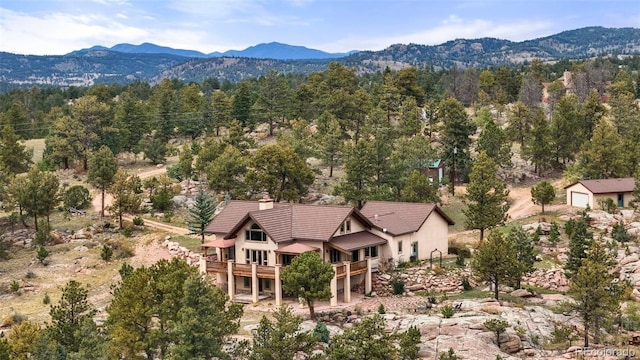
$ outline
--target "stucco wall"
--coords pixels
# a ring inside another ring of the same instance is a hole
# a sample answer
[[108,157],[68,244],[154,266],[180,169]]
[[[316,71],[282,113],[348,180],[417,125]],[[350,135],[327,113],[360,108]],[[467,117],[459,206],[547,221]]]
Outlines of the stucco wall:
[[275,251],[279,246],[267,236],[267,242],[257,241],[247,241],[245,237],[246,235],[245,231],[250,229],[254,222],[250,220],[238,233],[236,240],[236,262],[242,264],[248,263],[245,258],[246,250],[266,250],[267,252],[268,265],[273,267],[276,263],[276,258]]
[[[601,207],[598,202],[599,200],[606,201],[607,198],[611,198],[618,207],[618,193],[607,193],[605,194],[598,194],[594,195],[594,208],[597,209],[601,209]],[[628,193],[623,193],[624,195],[624,203],[623,207],[630,207],[630,204],[629,204],[633,197],[632,192],[626,192]]]
[[363,231],[365,230],[365,227],[357,220],[354,217],[350,216],[345,220],[350,220],[351,222],[351,230],[349,231],[341,232],[339,227],[336,231],[333,236],[338,236],[347,234],[352,233]]
[[594,197],[592,193],[585,187],[581,184],[577,183],[567,188],[566,189],[566,204],[571,206],[572,205],[571,198],[571,193],[574,192],[583,193],[588,195],[588,201],[589,207],[594,208]]

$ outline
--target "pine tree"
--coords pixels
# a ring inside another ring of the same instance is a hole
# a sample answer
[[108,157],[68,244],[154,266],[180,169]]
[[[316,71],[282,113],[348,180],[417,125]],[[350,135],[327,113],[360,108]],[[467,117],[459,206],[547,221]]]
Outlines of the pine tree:
[[597,179],[622,177],[626,175],[624,160],[625,153],[623,150],[619,135],[616,132],[615,128],[611,125],[603,118],[596,126],[590,141],[584,143],[581,151],[578,155],[578,168],[584,178],[590,178]]
[[482,132],[479,137],[476,150],[479,152],[486,152],[488,156],[494,160],[499,166],[509,166],[511,163],[511,157],[512,155],[510,147],[511,143],[508,141],[507,136],[496,121],[494,121],[488,109],[482,108],[479,113],[477,121],[481,123],[483,127]]
[[569,222],[565,225],[565,231],[569,237],[569,252],[567,262],[565,265],[566,275],[569,277],[576,273],[581,266],[583,259],[587,256],[587,251],[593,243],[593,234],[588,231],[587,217],[584,213],[580,218],[580,219]]
[[551,154],[551,138],[549,124],[545,118],[542,109],[537,109],[533,115],[532,123],[532,127],[525,139],[525,143],[522,152],[525,158],[529,160],[534,165],[536,173],[540,175],[546,169],[550,166]]
[[[455,157],[455,162],[456,178],[465,179],[469,171],[470,160],[469,149],[472,142],[471,135],[475,133],[476,127],[466,113],[462,104],[457,100],[453,98],[449,98],[441,101],[438,107],[438,116],[443,125],[441,132],[441,141],[444,145],[444,153],[446,157],[445,163],[449,169],[453,169],[453,162]],[[451,179],[453,183],[457,179]],[[454,148],[456,152],[454,157]]]
[[310,251],[297,256],[293,260],[291,264],[284,268],[282,272],[283,288],[287,293],[304,299],[309,308],[310,315],[311,319],[315,319],[314,305],[317,300],[328,300],[331,296],[330,282],[334,275],[333,268],[329,262],[324,262],[318,253]]
[[474,163],[467,189],[467,194],[465,200],[468,206],[463,212],[467,218],[466,223],[467,228],[480,230],[480,243],[483,239],[485,230],[504,223],[509,205],[507,203],[509,192],[505,184],[497,175],[498,166],[494,162],[486,153],[481,152]]
[[499,298],[499,287],[503,282],[507,282],[513,279],[519,272],[517,260],[517,252],[515,247],[511,241],[498,230],[495,230],[490,233],[487,241],[480,244],[478,248],[475,252],[471,260],[471,267],[476,278],[480,281],[489,281],[492,285],[494,289],[494,296],[497,301]]
[[62,297],[58,305],[52,306],[50,311],[50,315],[52,319],[51,324],[47,325],[47,330],[51,337],[68,352],[78,352],[82,339],[79,332],[83,323],[85,320],[92,321],[95,310],[88,301],[88,290],[84,288],[76,280],[71,280],[65,286],[62,293]]
[[614,282],[617,278],[612,271],[616,264],[615,260],[609,255],[604,247],[593,244],[588,250],[582,264],[570,279],[570,288],[569,293],[575,300],[573,308],[582,319],[584,328],[584,347],[589,347],[589,337],[590,331],[597,331],[606,323],[612,321],[618,312],[622,293],[620,286]]
[[113,180],[118,168],[117,160],[112,151],[107,146],[102,146],[99,150],[91,155],[89,159],[89,170],[87,176],[87,181],[98,188],[101,192],[101,212],[100,216],[104,218],[104,202],[106,190],[113,184]]
[[406,181],[405,185],[401,191],[401,200],[405,202],[439,203],[440,203],[437,186],[432,182],[423,174],[416,170],[414,170]]
[[554,187],[550,183],[546,181],[542,181],[531,188],[531,192],[532,200],[534,204],[538,204],[542,206],[542,215],[545,214],[544,210],[544,206],[550,203],[554,200],[556,195]]
[[550,232],[548,238],[548,242],[555,248],[560,240],[560,234],[557,223],[556,222],[552,222],[550,226]]
[[212,198],[206,193],[201,186],[194,199],[193,205],[189,208],[189,214],[190,218],[188,222],[189,230],[193,233],[201,236],[201,243],[204,243],[206,226],[210,223],[216,210],[216,206]]
[[623,219],[620,219],[619,223],[614,224],[611,231],[611,235],[614,240],[622,243],[627,242],[631,240],[631,237],[627,232],[625,228]]
[[[12,126],[4,126],[0,134],[0,168],[3,172],[2,178],[9,178],[16,174],[28,171],[31,161],[33,150],[27,150],[25,146],[19,143],[19,139]],[[0,187],[2,184],[0,179],[0,181]]]
[[532,272],[535,270],[534,264],[535,264],[537,255],[534,249],[534,242],[527,235],[521,227],[512,227],[507,236],[508,240],[512,243],[515,249],[517,262],[517,266],[514,270],[513,279],[516,288],[521,288],[521,281],[523,276]]
[[311,355],[318,341],[316,337],[309,331],[302,331],[301,325],[303,320],[302,317],[293,314],[290,307],[282,306],[273,315],[274,321],[269,320],[266,316],[262,317],[257,328],[253,330],[252,351],[249,360],[286,360],[298,358],[302,353],[307,357]]
[[138,176],[130,174],[123,169],[119,169],[116,173],[113,179],[113,183],[109,189],[109,193],[113,196],[113,201],[110,209],[118,216],[120,228],[123,228],[123,214],[128,213],[134,213],[139,210],[142,200],[141,194],[143,189],[141,189],[142,183]]

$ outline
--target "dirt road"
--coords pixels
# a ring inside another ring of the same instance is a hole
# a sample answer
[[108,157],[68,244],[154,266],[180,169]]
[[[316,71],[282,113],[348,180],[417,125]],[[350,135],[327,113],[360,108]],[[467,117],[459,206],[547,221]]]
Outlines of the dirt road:
[[[148,228],[164,231],[180,235],[186,235],[190,233],[188,229],[167,224],[161,222],[145,219],[143,224]],[[166,168],[164,165],[163,167],[141,172],[137,174],[140,179],[148,178],[166,173]],[[92,201],[92,206],[96,212],[100,213],[101,209],[101,192],[96,192]],[[113,197],[106,192],[104,202],[105,209],[109,207],[113,201]],[[123,220],[130,222],[133,220],[133,216],[129,214],[123,214]],[[106,209],[105,212],[105,217],[110,215]]]

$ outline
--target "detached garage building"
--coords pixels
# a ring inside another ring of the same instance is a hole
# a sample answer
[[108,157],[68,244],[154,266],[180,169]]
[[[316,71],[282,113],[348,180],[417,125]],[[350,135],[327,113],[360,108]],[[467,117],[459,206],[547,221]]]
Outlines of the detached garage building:
[[592,209],[600,208],[599,200],[605,200],[610,197],[618,207],[628,207],[632,197],[632,193],[634,189],[634,178],[616,178],[612,179],[586,180],[580,180],[565,187],[567,198],[567,204],[575,207],[586,208],[588,206]]

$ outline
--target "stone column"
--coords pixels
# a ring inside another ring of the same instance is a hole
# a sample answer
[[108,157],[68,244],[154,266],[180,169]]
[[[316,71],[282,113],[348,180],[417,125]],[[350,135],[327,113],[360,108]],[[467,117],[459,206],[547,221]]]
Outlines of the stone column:
[[372,269],[371,258],[367,258],[367,270],[365,276],[365,294],[371,293],[372,289]]
[[281,264],[277,264],[274,269],[275,273],[275,305],[279,307],[280,306],[282,305],[282,283],[281,281],[280,274],[282,266]]
[[337,266],[332,264],[334,273],[331,282],[330,286],[331,290],[331,294],[330,305],[333,306],[337,306]]
[[199,261],[199,272],[202,274],[206,274],[207,272],[207,267],[206,256],[202,256],[201,254]]
[[233,274],[234,263],[235,262],[231,260],[227,262],[227,281],[228,293],[230,300],[233,300],[235,295],[235,278]]
[[352,264],[348,261],[344,261],[346,275],[343,282],[344,299],[342,300],[346,303],[350,303],[351,299],[351,291],[350,293],[351,285],[350,277],[351,275],[350,268],[350,264]]
[[252,276],[252,280],[251,284],[252,288],[252,300],[253,304],[258,302],[259,289],[258,282],[259,280],[257,274],[257,263],[253,263],[251,264]]

